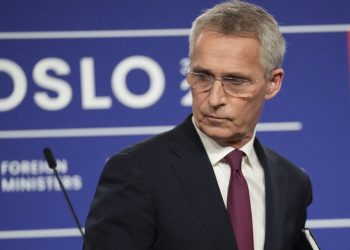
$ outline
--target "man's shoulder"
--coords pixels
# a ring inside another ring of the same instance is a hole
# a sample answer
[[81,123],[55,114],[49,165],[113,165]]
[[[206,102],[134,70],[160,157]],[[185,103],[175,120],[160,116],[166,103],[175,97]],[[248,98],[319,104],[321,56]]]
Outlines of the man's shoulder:
[[181,144],[187,141],[191,140],[194,135],[191,121],[190,123],[188,117],[186,120],[178,125],[167,131],[161,133],[150,138],[146,139],[128,147],[120,153],[125,154],[131,155],[135,157],[144,156],[152,156],[154,157],[158,155],[160,157],[167,152],[169,148],[174,144]]
[[122,151],[122,153],[133,154],[139,154],[153,152],[157,151],[161,151],[168,147],[169,142],[171,142],[171,139],[173,135],[174,128],[167,131],[163,132],[150,138],[140,141],[126,148]]
[[105,166],[105,172],[132,171],[147,173],[148,176],[154,176],[154,173],[160,174],[159,171],[167,171],[168,167],[173,158],[178,156],[174,153],[173,148],[180,147],[185,144],[184,141],[190,141],[191,139],[188,130],[192,129],[187,121],[169,130],[145,140],[139,142],[126,148],[110,157]]

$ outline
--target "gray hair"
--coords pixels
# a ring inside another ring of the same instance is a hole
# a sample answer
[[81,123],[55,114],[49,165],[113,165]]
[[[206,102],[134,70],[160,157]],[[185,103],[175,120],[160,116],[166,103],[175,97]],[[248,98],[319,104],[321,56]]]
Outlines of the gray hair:
[[237,1],[233,1],[225,2],[216,5],[212,8],[204,11],[201,15],[194,20],[189,38],[189,56],[191,57],[194,50],[195,44],[201,32],[207,28],[213,28],[225,34],[246,35],[253,35],[260,43],[262,48],[260,58],[260,63],[267,77],[270,71],[281,66],[285,52],[285,41],[279,29],[279,27],[275,19],[261,7],[249,3]]

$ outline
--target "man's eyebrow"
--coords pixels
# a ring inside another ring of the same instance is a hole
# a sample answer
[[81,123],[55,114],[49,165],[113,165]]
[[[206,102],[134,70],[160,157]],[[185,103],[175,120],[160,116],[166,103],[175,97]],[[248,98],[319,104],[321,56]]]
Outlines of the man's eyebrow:
[[245,75],[241,73],[235,72],[230,72],[232,73],[227,73],[223,74],[223,76],[221,77],[235,78],[245,79],[250,80],[248,79],[250,78]]
[[192,68],[192,71],[206,74],[210,75],[214,75],[212,71],[208,69],[202,68],[204,67],[196,66]]
[[192,69],[192,71],[202,73],[209,75],[215,76],[215,77],[238,78],[250,80],[250,78],[246,75],[239,72],[228,72],[224,73],[220,76],[216,76],[211,70],[200,66],[194,66]]

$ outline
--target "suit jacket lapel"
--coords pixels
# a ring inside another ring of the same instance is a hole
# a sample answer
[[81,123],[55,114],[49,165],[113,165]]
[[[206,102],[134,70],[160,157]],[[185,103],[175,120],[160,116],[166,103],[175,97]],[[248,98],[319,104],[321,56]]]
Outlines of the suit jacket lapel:
[[216,180],[214,172],[204,148],[189,117],[185,122],[176,128],[173,133],[173,139],[170,148],[173,154],[172,167],[182,186],[184,191],[207,231],[209,236],[212,240],[213,244],[216,249],[223,249],[236,250],[233,232],[229,221],[224,203]]
[[281,169],[277,164],[273,158],[264,147],[263,147],[256,138],[254,145],[256,152],[262,166],[263,166],[265,175],[265,182],[266,204],[266,220],[265,245],[264,250],[278,250],[282,248],[283,231],[285,226],[286,207],[287,201],[287,189],[288,177]]

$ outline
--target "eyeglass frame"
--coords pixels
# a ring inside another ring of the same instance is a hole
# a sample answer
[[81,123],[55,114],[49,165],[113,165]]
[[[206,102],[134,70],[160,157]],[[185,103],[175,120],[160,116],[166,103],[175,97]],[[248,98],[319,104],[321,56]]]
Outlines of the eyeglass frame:
[[[219,78],[207,73],[202,72],[190,71],[189,68],[191,67],[188,67],[185,73],[188,84],[194,89],[196,89],[197,88],[193,85],[196,83],[190,81],[189,79],[189,75],[191,74],[197,77],[201,76],[205,77],[204,81],[208,81],[208,84],[210,81],[210,86],[209,84],[207,88],[204,88],[200,91],[205,92],[210,91],[213,87],[216,81],[219,81],[225,93],[226,93],[233,96],[236,96],[240,93],[234,93],[234,91],[227,90],[227,87],[225,89],[225,86],[232,86],[240,87],[240,86],[245,88],[250,86],[256,81],[249,80],[244,78],[236,77],[223,77]],[[236,81],[231,81],[234,80]]]

